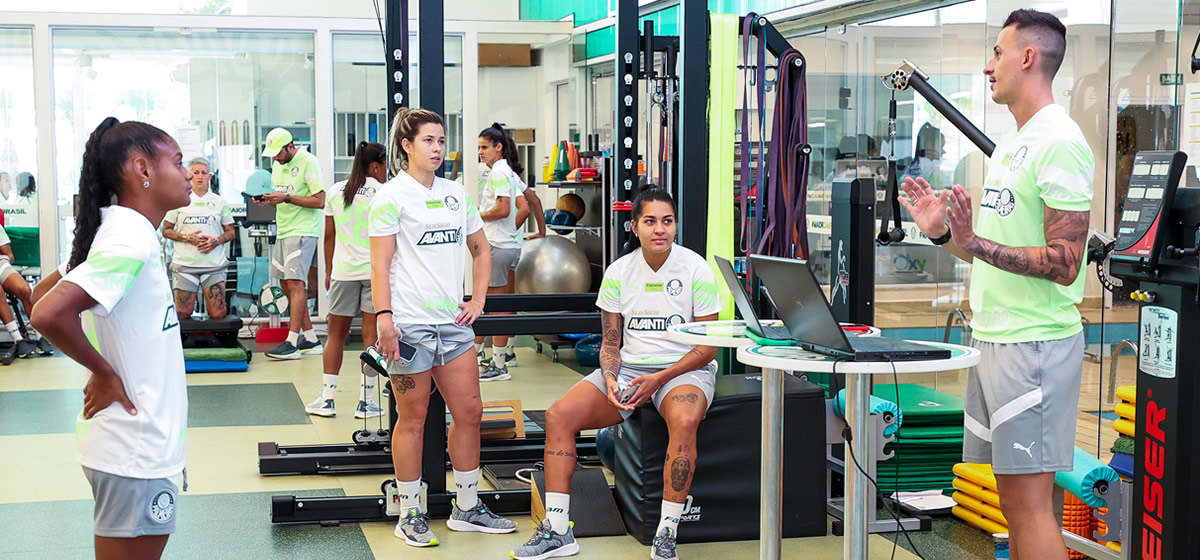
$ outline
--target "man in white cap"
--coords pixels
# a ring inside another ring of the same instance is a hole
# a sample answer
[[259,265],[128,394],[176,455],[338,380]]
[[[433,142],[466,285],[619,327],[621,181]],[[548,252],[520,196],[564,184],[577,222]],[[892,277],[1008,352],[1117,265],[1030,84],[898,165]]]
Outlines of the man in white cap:
[[299,359],[302,354],[321,354],[323,349],[313,330],[308,311],[306,281],[315,256],[325,198],[319,162],[315,156],[305,150],[295,147],[291,133],[282,128],[274,128],[267,136],[263,156],[273,158],[271,179],[274,191],[255,198],[255,203],[276,206],[277,242],[271,257],[270,277],[280,280],[288,301],[290,313],[290,329],[287,340],[275,348],[266,352],[267,357],[279,360]]

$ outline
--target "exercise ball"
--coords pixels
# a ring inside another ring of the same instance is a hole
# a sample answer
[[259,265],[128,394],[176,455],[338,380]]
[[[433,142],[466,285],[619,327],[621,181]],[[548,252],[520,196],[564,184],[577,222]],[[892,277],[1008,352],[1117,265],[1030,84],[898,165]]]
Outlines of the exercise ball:
[[520,293],[581,293],[588,292],[591,286],[591,267],[584,252],[573,242],[565,238],[556,236],[548,236],[525,243],[515,274],[516,278],[516,291]]
[[597,431],[596,437],[596,446],[597,452],[604,467],[611,471],[615,471],[615,431],[618,426],[609,426]]
[[571,213],[577,221],[582,219],[585,213],[586,207],[583,198],[574,193],[566,193],[559,197],[556,204],[556,210],[564,210]]
[[562,235],[566,235],[570,233],[571,229],[559,228],[554,228],[553,225],[566,226],[574,226],[577,224],[577,220],[575,216],[569,212],[564,210],[556,210],[548,221],[553,231]]
[[576,359],[581,366],[599,367],[599,354],[602,343],[602,336],[599,334],[589,334],[578,340],[575,345]]

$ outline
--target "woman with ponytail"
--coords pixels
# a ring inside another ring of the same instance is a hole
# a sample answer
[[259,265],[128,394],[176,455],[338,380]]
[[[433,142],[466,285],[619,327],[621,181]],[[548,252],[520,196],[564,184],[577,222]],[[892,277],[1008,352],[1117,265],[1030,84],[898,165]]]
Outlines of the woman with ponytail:
[[[326,276],[325,285],[329,297],[328,334],[324,356],[324,371],[321,395],[306,406],[306,413],[326,417],[336,416],[334,398],[346,340],[354,317],[361,314],[363,346],[373,346],[376,341],[375,309],[372,302],[370,246],[367,228],[372,200],[386,179],[386,150],[381,143],[361,141],[358,146],[350,175],[347,180],[334,184],[326,198],[324,250]],[[374,397],[377,374],[370,368],[363,366],[355,418],[362,419],[380,417],[384,413]]]
[[[519,159],[514,138],[498,122],[480,132],[478,140],[479,160],[491,168],[480,184],[481,201],[480,210],[492,258],[492,270],[488,286],[488,294],[510,294],[515,292],[515,270],[520,258],[526,218],[532,213],[537,221],[539,232],[528,237],[528,240],[546,236],[546,224],[541,202],[533,189],[529,189],[520,177],[524,169]],[[512,379],[507,367],[517,365],[511,336],[493,335],[493,357],[485,359],[484,346],[485,337],[477,337],[475,341],[476,354],[481,366],[480,381],[499,381]]]
[[[447,443],[457,491],[446,526],[453,531],[508,533],[516,530],[516,523],[493,514],[477,494],[482,406],[475,356],[471,351],[474,332],[471,326],[483,311],[491,265],[480,213],[462,185],[436,176],[446,150],[442,116],[427,110],[398,109],[392,124],[390,158],[398,172],[373,199],[369,225],[372,271],[372,291],[378,331],[378,350],[386,360],[398,417],[392,431],[392,457],[396,480],[391,499],[386,500],[388,513],[401,518],[393,534],[413,547],[438,545],[420,505],[423,434],[427,414],[442,415],[443,410],[428,410],[432,384],[436,383],[452,417]],[[464,303],[465,251],[469,251],[473,262],[472,299]]]
[[[96,558],[159,558],[175,525],[179,474],[184,473],[188,402],[179,323],[166,271],[162,264],[156,231],[168,211],[189,203],[192,173],[184,164],[178,143],[160,129],[140,122],[120,122],[110,116],[99,125],[86,142],[79,187],[79,203],[71,257],[60,280],[35,304],[30,322],[61,351],[89,370],[84,406],[77,418],[79,457],[95,499],[94,522]],[[85,334],[77,317],[86,310],[94,315],[95,347]]]
[[576,433],[619,424],[646,401],[652,402],[668,426],[668,435],[660,520],[650,549],[651,560],[677,560],[676,537],[695,469],[697,429],[713,398],[716,348],[678,343],[666,337],[666,326],[678,323],[715,320],[721,309],[714,273],[703,256],[673,243],[676,232],[676,205],[671,195],[659,187],[643,190],[634,201],[632,231],[637,242],[605,270],[596,303],[602,312],[603,341],[599,357],[600,368],[575,384],[546,411],[545,490],[546,519],[526,544],[509,554],[516,560],[536,560],[573,555],[580,551],[569,522],[571,478],[576,469]]

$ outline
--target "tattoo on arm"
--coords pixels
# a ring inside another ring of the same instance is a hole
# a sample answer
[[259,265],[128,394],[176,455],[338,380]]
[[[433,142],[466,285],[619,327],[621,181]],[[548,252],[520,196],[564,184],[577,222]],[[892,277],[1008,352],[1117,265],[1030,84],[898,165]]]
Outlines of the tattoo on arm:
[[978,236],[968,247],[962,247],[965,251],[991,265],[1011,273],[1040,278],[1067,285],[1074,281],[1082,265],[1090,213],[1062,211],[1045,208],[1045,236],[1048,243],[1043,247],[1009,247]]
[[599,359],[602,371],[606,377],[616,380],[621,363],[620,355],[621,333],[621,324],[622,318],[620,314],[604,311],[602,315],[602,328],[603,334],[602,345]]

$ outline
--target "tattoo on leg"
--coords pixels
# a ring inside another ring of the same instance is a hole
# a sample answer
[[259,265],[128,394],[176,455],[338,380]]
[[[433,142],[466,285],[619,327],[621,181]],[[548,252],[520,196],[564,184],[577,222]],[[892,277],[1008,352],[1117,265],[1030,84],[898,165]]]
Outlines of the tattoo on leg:
[[688,393],[684,394],[678,394],[673,396],[672,400],[676,402],[686,402],[694,404],[698,402],[698,395],[695,393]]
[[398,393],[405,394],[409,390],[415,388],[415,382],[411,377],[402,375],[394,375],[389,377],[393,386]]
[[671,465],[671,485],[673,490],[677,492],[682,492],[687,485],[692,469],[691,462],[685,457],[680,456],[675,458]]
[[576,458],[577,456],[576,452],[566,451],[561,449],[555,450],[546,449],[544,452],[544,456],[551,457],[549,456],[567,457]]

